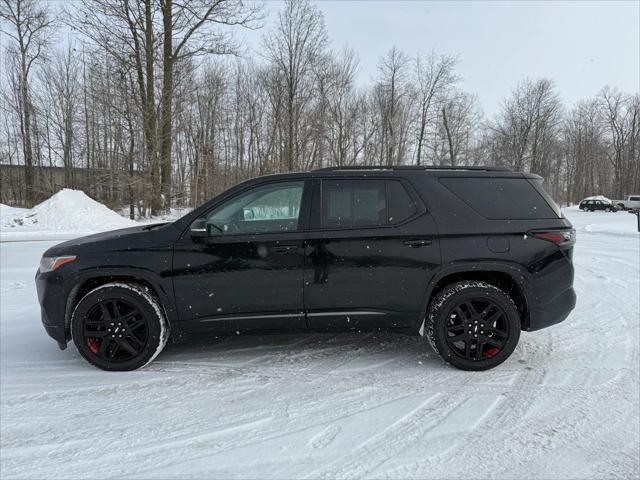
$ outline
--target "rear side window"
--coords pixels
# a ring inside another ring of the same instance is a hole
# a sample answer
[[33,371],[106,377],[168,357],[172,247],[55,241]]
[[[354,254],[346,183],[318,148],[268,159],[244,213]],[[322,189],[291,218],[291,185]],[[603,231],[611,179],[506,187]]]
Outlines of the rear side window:
[[387,187],[388,219],[389,224],[397,224],[409,218],[415,214],[417,210],[416,206],[412,198],[410,197],[405,188],[400,181],[392,180],[387,180]]
[[[510,219],[522,219],[561,218],[561,212],[551,199],[547,200],[538,191],[534,185],[524,178],[441,178],[440,182],[472,208],[487,219],[505,220]],[[547,196],[542,187],[537,187]]]
[[628,199],[631,201],[640,201],[640,196],[633,196]]
[[322,180],[322,228],[359,228],[381,226],[399,223],[414,215],[417,210],[416,205],[400,181],[376,179],[340,179],[336,180]]

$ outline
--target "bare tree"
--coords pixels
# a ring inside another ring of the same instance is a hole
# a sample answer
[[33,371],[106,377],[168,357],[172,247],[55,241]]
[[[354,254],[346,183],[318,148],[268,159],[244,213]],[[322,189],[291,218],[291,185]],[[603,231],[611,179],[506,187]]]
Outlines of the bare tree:
[[328,79],[328,85],[324,92],[327,107],[326,134],[329,151],[329,164],[337,166],[349,165],[355,163],[364,145],[357,130],[358,126],[358,117],[363,114],[361,98],[356,92],[354,83],[358,62],[352,50],[345,49],[337,59],[328,59],[326,66],[326,72]]
[[35,0],[0,0],[0,18],[4,26],[2,32],[14,41],[10,55],[16,57],[17,69],[18,109],[20,120],[20,129],[25,169],[25,201],[28,206],[33,205],[35,199],[33,189],[33,167],[34,161],[32,131],[32,109],[29,82],[32,69],[35,64],[43,59],[48,42],[53,19],[51,15],[44,4]]
[[[176,63],[185,58],[207,54],[226,54],[238,52],[238,47],[227,31],[221,31],[220,27],[230,27],[235,26],[252,27],[258,18],[259,10],[255,5],[246,5],[240,0],[191,0],[187,2],[168,0],[160,0],[163,23],[162,37],[163,41],[162,69],[163,77],[160,105],[160,161],[162,185],[161,194],[164,198],[170,195],[172,174],[171,167],[172,132],[172,106],[174,94],[174,71]],[[216,31],[210,28],[217,27]]]
[[424,57],[416,56],[414,67],[414,74],[416,86],[416,141],[416,164],[421,166],[423,158],[423,151],[429,123],[433,122],[437,116],[432,114],[433,106],[445,96],[449,89],[459,80],[454,72],[457,62],[457,58],[443,55],[437,56],[434,52]]
[[57,55],[54,60],[42,70],[41,86],[40,90],[45,92],[47,108],[43,114],[50,116],[54,131],[54,136],[58,145],[59,156],[65,171],[65,187],[73,187],[72,169],[74,165],[73,158],[73,144],[75,140],[75,127],[79,120],[80,110],[80,92],[82,87],[80,81],[80,63],[73,46],[69,45],[65,50]]
[[614,195],[619,198],[626,194],[631,193],[633,188],[638,185],[637,178],[628,177],[628,173],[637,171],[638,157],[639,153],[637,148],[640,120],[640,110],[638,106],[638,95],[632,97],[606,87],[600,94],[600,100],[604,124],[608,134],[607,138],[610,148],[607,156],[613,170],[615,190]]
[[407,56],[394,46],[380,61],[378,69],[380,73],[379,79],[374,89],[376,93],[376,101],[379,111],[381,128],[380,133],[380,164],[395,165],[403,162],[406,154],[409,114],[409,93],[407,84],[408,66],[409,61]]
[[311,99],[311,81],[314,63],[323,57],[327,41],[327,36],[323,17],[319,9],[306,0],[287,0],[283,9],[280,13],[275,29],[265,37],[266,56],[277,68],[282,78],[274,77],[276,81],[281,80],[284,88],[284,145],[282,161],[286,169],[293,170],[300,164],[301,132],[300,124],[304,113]]
[[543,175],[549,173],[554,160],[552,156],[553,144],[557,138],[561,124],[562,108],[552,81],[546,79],[542,79],[537,81],[525,80],[518,85],[510,98],[505,101],[501,112],[492,127],[497,138],[496,147],[494,154],[499,163],[507,165],[518,171],[534,171]]
[[[152,188],[150,201],[152,211],[156,213],[169,207],[171,191],[171,162],[174,90],[174,76],[176,65],[184,59],[198,55],[232,53],[237,49],[228,32],[221,28],[237,26],[251,27],[258,17],[259,10],[253,5],[246,6],[241,0],[228,0],[176,2],[172,0],[142,0],[138,3],[127,0],[83,0],[82,6],[70,16],[72,25],[115,58],[124,67],[134,69],[136,73],[138,101],[142,115],[144,135]],[[162,80],[159,103],[155,91],[159,65]]]

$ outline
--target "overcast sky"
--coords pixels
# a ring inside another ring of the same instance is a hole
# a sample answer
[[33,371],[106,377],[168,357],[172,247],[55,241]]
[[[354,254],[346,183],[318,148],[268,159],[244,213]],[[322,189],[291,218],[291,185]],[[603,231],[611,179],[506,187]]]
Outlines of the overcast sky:
[[[458,70],[463,79],[462,86],[468,91],[477,94],[485,113],[490,116],[499,109],[501,99],[510,92],[520,79],[547,77],[554,80],[560,94],[568,106],[580,99],[595,96],[606,84],[627,92],[640,92],[640,1],[501,2],[459,1],[430,2],[412,1],[343,1],[324,0],[315,2],[323,12],[332,46],[337,49],[346,44],[356,51],[360,60],[359,82],[369,82],[377,73],[378,58],[394,45],[411,55],[433,51],[438,53],[458,55],[460,60]],[[281,3],[273,0],[265,3],[270,13],[266,20],[265,29],[274,21]],[[250,44],[257,44],[265,32],[245,34]]]

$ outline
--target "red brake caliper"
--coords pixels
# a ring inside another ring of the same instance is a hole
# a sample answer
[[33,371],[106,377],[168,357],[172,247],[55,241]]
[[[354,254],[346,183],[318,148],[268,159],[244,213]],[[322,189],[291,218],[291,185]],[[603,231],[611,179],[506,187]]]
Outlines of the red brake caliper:
[[484,352],[486,357],[492,357],[499,353],[500,351],[500,349],[496,347],[490,347]]
[[98,353],[99,349],[99,346],[97,342],[94,338],[89,338],[87,342],[90,349],[94,354]]

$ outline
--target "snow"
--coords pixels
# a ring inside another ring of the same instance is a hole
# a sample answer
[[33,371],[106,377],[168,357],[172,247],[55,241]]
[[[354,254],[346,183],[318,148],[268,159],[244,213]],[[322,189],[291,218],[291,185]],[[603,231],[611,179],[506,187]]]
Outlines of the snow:
[[599,200],[604,201],[610,203],[613,201],[609,199],[609,198],[602,195],[594,195],[596,196],[585,197],[583,200],[583,201],[588,200]]
[[128,227],[136,224],[91,198],[81,191],[69,189],[62,189],[51,197],[29,210],[2,206],[0,221],[0,237],[4,240],[18,240],[40,238],[60,238],[75,237],[85,234],[94,233]]
[[57,240],[0,243],[0,471],[3,478],[428,478],[638,478],[640,474],[640,268],[640,237],[636,230],[636,217],[626,213],[586,213],[572,208],[564,210],[579,232],[575,251],[577,308],[564,323],[538,332],[524,333],[512,357],[496,369],[484,372],[462,372],[441,363],[424,338],[374,334],[336,335],[239,336],[168,347],[144,370],[125,373],[101,372],[84,361],[72,346],[61,352],[41,327],[33,278],[41,253]]

